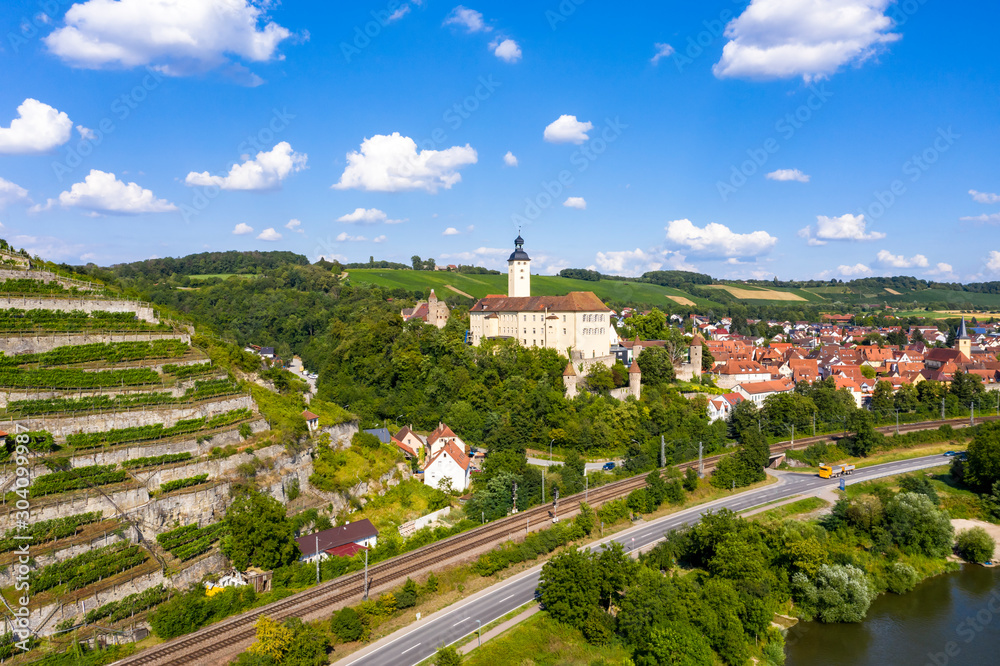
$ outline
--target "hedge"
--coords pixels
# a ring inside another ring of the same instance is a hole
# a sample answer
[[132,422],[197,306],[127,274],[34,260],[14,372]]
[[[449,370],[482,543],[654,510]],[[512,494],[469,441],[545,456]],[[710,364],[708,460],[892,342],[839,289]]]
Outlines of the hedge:
[[121,464],[124,468],[129,469],[167,464],[189,460],[193,457],[190,451],[176,454],[167,454],[151,457],[143,457],[132,459]]
[[[69,537],[77,534],[82,526],[103,520],[103,514],[99,512],[89,512],[66,517],[36,522],[28,525],[27,527],[8,531],[0,538],[0,552],[8,552],[14,550],[24,543],[28,543],[34,546],[44,543]],[[31,541],[24,539],[16,539],[15,536],[29,537]]]
[[169,596],[168,592],[162,584],[147,589],[140,593],[131,594],[116,602],[110,602],[88,612],[84,617],[84,622],[88,624],[107,618],[109,622],[113,623],[132,616],[166,601]]
[[252,416],[251,409],[241,408],[210,417],[179,420],[174,426],[166,427],[161,424],[156,424],[92,433],[69,434],[66,438],[66,444],[82,449],[113,445],[128,442],[150,440],[217,428],[244,420]]
[[164,494],[180,489],[200,484],[206,482],[208,478],[208,474],[202,474],[196,476],[174,480],[161,484],[159,491]]

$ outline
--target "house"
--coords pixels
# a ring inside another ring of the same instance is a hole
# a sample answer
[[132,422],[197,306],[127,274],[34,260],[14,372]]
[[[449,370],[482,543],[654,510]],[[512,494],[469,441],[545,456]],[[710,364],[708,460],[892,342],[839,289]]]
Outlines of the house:
[[445,302],[439,300],[432,288],[427,302],[420,301],[412,308],[405,308],[400,311],[400,315],[406,322],[415,321],[422,321],[433,325],[442,330],[446,325],[450,317],[450,309]]
[[722,395],[711,398],[708,402],[708,417],[710,423],[720,419],[727,419],[735,405],[745,400],[742,394],[736,393],[727,393]]
[[861,386],[851,379],[840,375],[833,376],[836,390],[847,389],[851,394],[854,399],[857,409],[862,407],[863,394]]
[[734,388],[737,384],[749,382],[763,382],[771,379],[771,372],[758,362],[749,360],[731,360],[712,370],[718,377],[716,385],[721,388]]
[[441,489],[448,487],[457,492],[463,492],[469,487],[471,464],[469,457],[452,441],[448,441],[436,453],[430,456],[424,468],[424,484],[436,488]]
[[373,435],[378,438],[381,443],[386,444],[390,443],[392,438],[387,428],[383,427],[378,428],[366,429],[362,432]]
[[392,437],[392,442],[403,451],[406,456],[410,458],[423,459],[423,454],[426,441],[414,432],[411,424],[403,427]]
[[308,410],[303,410],[302,415],[306,421],[309,432],[313,432],[317,430],[319,426],[319,416],[315,414]]
[[762,407],[767,397],[776,394],[790,392],[794,390],[794,383],[789,381],[775,380],[774,381],[752,382],[742,383],[737,385],[734,390],[738,393],[742,395],[744,399],[752,401],[758,408]]
[[475,303],[469,310],[470,341],[474,346],[491,339],[513,339],[525,346],[545,347],[563,352],[571,348],[574,359],[600,359],[610,367],[615,360],[610,351],[610,335],[611,323],[610,310],[593,292],[572,292],[563,296],[531,296],[530,283],[530,258],[523,249],[524,240],[519,235],[515,240],[515,249],[508,259],[508,295],[489,295]]
[[363,520],[332,528],[308,535],[298,537],[295,539],[300,551],[300,562],[314,562],[317,558],[322,560],[332,556],[351,556],[358,552],[375,547],[379,531],[367,518]]
[[275,357],[275,351],[273,347],[261,347],[259,353],[262,358],[270,359]]
[[439,426],[428,436],[426,441],[427,455],[433,457],[443,448],[449,443],[454,444],[463,454],[467,449],[465,443],[444,423],[439,421]]

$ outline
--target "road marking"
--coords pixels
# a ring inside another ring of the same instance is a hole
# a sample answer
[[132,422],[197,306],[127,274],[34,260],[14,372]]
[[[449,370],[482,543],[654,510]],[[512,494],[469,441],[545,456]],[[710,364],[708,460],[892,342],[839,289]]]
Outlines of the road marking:
[[643,535],[639,538],[644,538],[652,535],[654,533],[648,533]]
[[471,618],[469,617],[466,618],[452,625],[454,627],[467,621]]
[[498,603],[502,603],[502,602],[512,598],[514,595],[512,594],[500,600]]
[[403,653],[400,654],[405,654],[405,653],[410,651],[420,646],[421,644],[422,643],[418,643],[413,646],[401,652]]

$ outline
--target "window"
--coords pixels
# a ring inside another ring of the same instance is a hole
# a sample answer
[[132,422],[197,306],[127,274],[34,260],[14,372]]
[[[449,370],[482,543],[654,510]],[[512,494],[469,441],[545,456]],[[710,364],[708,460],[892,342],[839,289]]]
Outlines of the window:
[[566,320],[566,315],[563,315],[562,318],[562,320],[565,324]]
[[563,328],[563,335],[566,335],[567,333],[567,329],[565,328]]

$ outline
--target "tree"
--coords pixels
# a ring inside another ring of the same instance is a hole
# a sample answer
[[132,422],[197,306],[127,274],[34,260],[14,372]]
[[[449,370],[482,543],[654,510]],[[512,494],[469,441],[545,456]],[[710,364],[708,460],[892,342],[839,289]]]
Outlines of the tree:
[[635,660],[636,666],[701,666],[715,661],[710,644],[703,634],[688,623],[671,622],[661,626],[654,626],[650,631],[648,637],[636,651]]
[[770,448],[766,437],[755,428],[751,428],[741,433],[741,440],[742,446],[739,455],[746,468],[747,478],[751,482],[762,480],[766,477],[763,469],[767,467],[770,459]]
[[256,641],[246,649],[249,653],[272,659],[277,662],[282,661],[285,653],[290,647],[293,637],[293,631],[265,615],[260,615],[256,623]]
[[708,347],[706,343],[702,343],[701,370],[704,373],[710,372],[715,367],[715,359]]
[[610,609],[611,605],[616,602],[619,595],[633,580],[639,566],[637,562],[624,552],[624,548],[620,542],[612,541],[608,546],[598,553],[595,559],[596,576],[600,590],[600,603]]
[[435,655],[435,666],[461,666],[463,659],[461,655],[453,645],[439,647]]
[[421,258],[417,255],[413,255],[411,258],[412,269],[416,271],[422,270],[423,266],[423,262]]
[[614,378],[610,369],[606,366],[600,363],[596,363],[587,374],[585,378],[586,386],[589,391],[597,393],[606,393],[615,388]]
[[966,484],[981,493],[987,493],[1000,479],[1000,422],[994,421],[980,424],[974,437],[967,450],[968,459],[964,466],[964,480]]
[[597,607],[600,601],[601,587],[596,577],[594,562],[589,554],[582,552],[574,547],[555,556],[543,566],[538,587],[541,602],[549,614],[556,620],[578,628],[582,627],[592,608]]
[[884,439],[884,435],[875,431],[874,420],[871,413],[865,410],[857,410],[848,417],[848,430],[852,431],[848,446],[851,453],[856,456],[867,457]]
[[669,351],[664,348],[654,347],[645,348],[636,360],[642,374],[642,382],[644,386],[651,386],[669,383],[675,381],[675,368]]
[[995,541],[984,528],[977,526],[958,533],[956,548],[960,557],[969,563],[983,563],[992,561],[995,548]]
[[728,429],[731,436],[736,437],[741,433],[751,428],[758,428],[758,411],[756,406],[751,400],[742,400],[733,407],[727,420]]
[[359,640],[365,631],[361,620],[356,611],[350,607],[346,607],[338,612],[334,613],[331,619],[331,630],[339,639],[345,642],[351,642]]
[[397,608],[401,609],[410,608],[416,605],[418,594],[418,588],[416,583],[408,577],[403,587],[396,596]]
[[875,595],[867,575],[860,569],[851,565],[821,565],[815,577],[811,579],[802,572],[792,575],[792,586],[796,602],[808,616],[814,617],[824,623],[861,622],[865,617]]
[[883,380],[876,383],[872,398],[871,407],[872,412],[884,418],[893,412],[894,407],[893,398],[893,391],[891,383]]
[[293,526],[286,516],[285,507],[276,500],[255,490],[239,493],[227,510],[224,521],[226,534],[221,543],[222,552],[229,558],[236,569],[243,571],[252,565],[269,571],[292,562],[296,559],[298,549],[293,537]]
[[693,467],[689,467],[685,472],[684,476],[683,485],[685,490],[692,492],[697,489],[699,483],[699,479],[697,471]]
[[861,366],[861,372],[862,376],[866,378],[871,379],[875,378],[876,372],[874,368],[866,364]]
[[930,557],[945,557],[950,553],[954,531],[947,513],[942,510],[938,510],[927,496],[919,493],[903,492],[895,496],[885,508],[885,513],[887,528],[896,543],[902,547],[911,549]]

